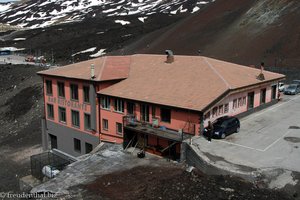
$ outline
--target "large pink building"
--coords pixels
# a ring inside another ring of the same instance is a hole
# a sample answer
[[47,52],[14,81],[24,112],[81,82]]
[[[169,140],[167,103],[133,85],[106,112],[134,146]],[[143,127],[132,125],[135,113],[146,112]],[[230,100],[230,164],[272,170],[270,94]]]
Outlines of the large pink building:
[[194,56],[133,55],[131,56],[108,56],[49,70],[39,72],[44,81],[45,115],[43,122],[43,143],[45,148],[49,148],[49,140],[51,148],[57,148],[75,156],[81,155],[90,152],[100,141],[118,143],[123,143],[125,149],[131,146],[141,148],[163,156],[169,156],[174,159],[178,159],[180,155],[181,142],[185,139],[196,135],[200,135],[207,123],[225,115],[233,115],[242,116],[276,103],[278,96],[278,82],[284,79],[283,75],[200,56]]

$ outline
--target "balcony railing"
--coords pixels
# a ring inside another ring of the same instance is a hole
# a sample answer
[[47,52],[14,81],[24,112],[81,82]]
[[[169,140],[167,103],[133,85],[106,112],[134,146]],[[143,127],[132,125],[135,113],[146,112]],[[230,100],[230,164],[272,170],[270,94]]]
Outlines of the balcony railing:
[[129,130],[141,133],[148,134],[156,136],[174,141],[180,142],[193,136],[195,132],[194,133],[195,128],[190,128],[191,131],[187,132],[185,132],[185,127],[182,128],[184,129],[180,129],[177,131],[169,129],[164,126],[160,126],[159,123],[158,119],[152,119],[153,123],[138,121],[135,116],[133,116],[129,115],[124,117],[123,121],[124,127],[125,130]]

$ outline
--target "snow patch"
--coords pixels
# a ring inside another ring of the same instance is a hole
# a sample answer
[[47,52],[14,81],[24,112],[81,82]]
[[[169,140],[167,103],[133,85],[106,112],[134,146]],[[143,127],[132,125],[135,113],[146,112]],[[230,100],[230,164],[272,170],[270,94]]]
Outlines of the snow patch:
[[97,47],[93,47],[88,49],[75,53],[76,54],[72,54],[72,58],[73,57],[78,54],[81,54],[90,52],[94,52],[95,51]]
[[144,23],[145,21],[148,17],[139,17],[138,20]]
[[[142,16],[147,16],[159,13],[171,14],[174,15],[190,11],[185,5],[189,0],[174,0],[172,1],[160,0],[95,0],[44,0],[39,3],[31,3],[31,1],[17,5],[12,8],[12,4],[0,4],[0,19],[7,23],[13,23],[22,27],[35,28],[42,28],[46,26],[50,26],[55,24],[59,24],[80,21],[89,16],[95,17],[99,14],[104,17],[119,16],[124,16],[140,14],[137,19],[144,23],[147,18]],[[191,13],[197,12],[201,7],[203,5],[215,1],[213,0],[197,0],[191,4],[194,7]],[[121,20],[116,20],[115,23],[119,23],[126,26],[132,22]]]
[[8,51],[6,50],[11,51],[20,51],[25,50],[25,48],[21,48],[11,47],[2,47],[1,49],[0,47],[0,51]]
[[115,23],[119,23],[124,26],[125,25],[127,25],[131,23],[129,21],[119,20],[115,20]]
[[179,12],[183,13],[188,11],[188,9],[183,9]]
[[106,49],[101,49],[96,53],[89,56],[92,57],[97,57],[107,54],[105,53]]
[[121,36],[122,37],[128,37],[132,36],[132,34],[129,34]]
[[196,3],[199,5],[200,3],[200,5],[204,5],[210,2],[205,1],[201,1]]
[[26,38],[14,38],[13,41],[22,41],[26,40]]
[[114,8],[102,11],[104,13],[110,13],[120,9],[122,7],[120,6],[116,7],[118,8]]
[[12,4],[0,4],[0,12],[6,11],[6,10],[10,9],[11,5]]
[[195,7],[194,7],[191,13],[194,13],[198,11],[199,10],[201,9],[197,6]]
[[42,7],[46,5],[51,3],[51,1],[46,1],[37,6]]

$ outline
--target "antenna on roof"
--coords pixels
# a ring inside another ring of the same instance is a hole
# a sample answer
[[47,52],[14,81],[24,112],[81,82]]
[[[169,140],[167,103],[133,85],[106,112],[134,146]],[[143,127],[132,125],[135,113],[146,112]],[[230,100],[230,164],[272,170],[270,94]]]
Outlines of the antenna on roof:
[[95,78],[95,74],[94,69],[95,71],[94,64],[91,64],[91,69],[90,67],[91,71],[90,70],[91,74],[91,79],[94,79]]

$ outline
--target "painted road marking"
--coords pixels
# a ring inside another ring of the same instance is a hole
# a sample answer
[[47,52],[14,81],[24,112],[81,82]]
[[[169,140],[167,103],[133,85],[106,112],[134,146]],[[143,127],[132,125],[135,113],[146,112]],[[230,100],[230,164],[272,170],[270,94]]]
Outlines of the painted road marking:
[[228,144],[237,146],[249,149],[254,150],[261,152],[265,152],[266,151],[274,145],[281,139],[283,138],[291,132],[293,130],[289,130],[286,132],[271,144],[264,149],[261,149],[250,147],[236,143],[229,142],[221,140],[216,140],[217,142],[226,143]]
[[217,142],[226,143],[228,144],[237,146],[249,149],[258,151],[263,152],[264,150],[254,148],[239,144],[225,141],[220,140],[216,140]]
[[281,139],[282,139],[293,130],[288,130],[287,132],[275,141],[263,150],[266,151],[275,144]]

